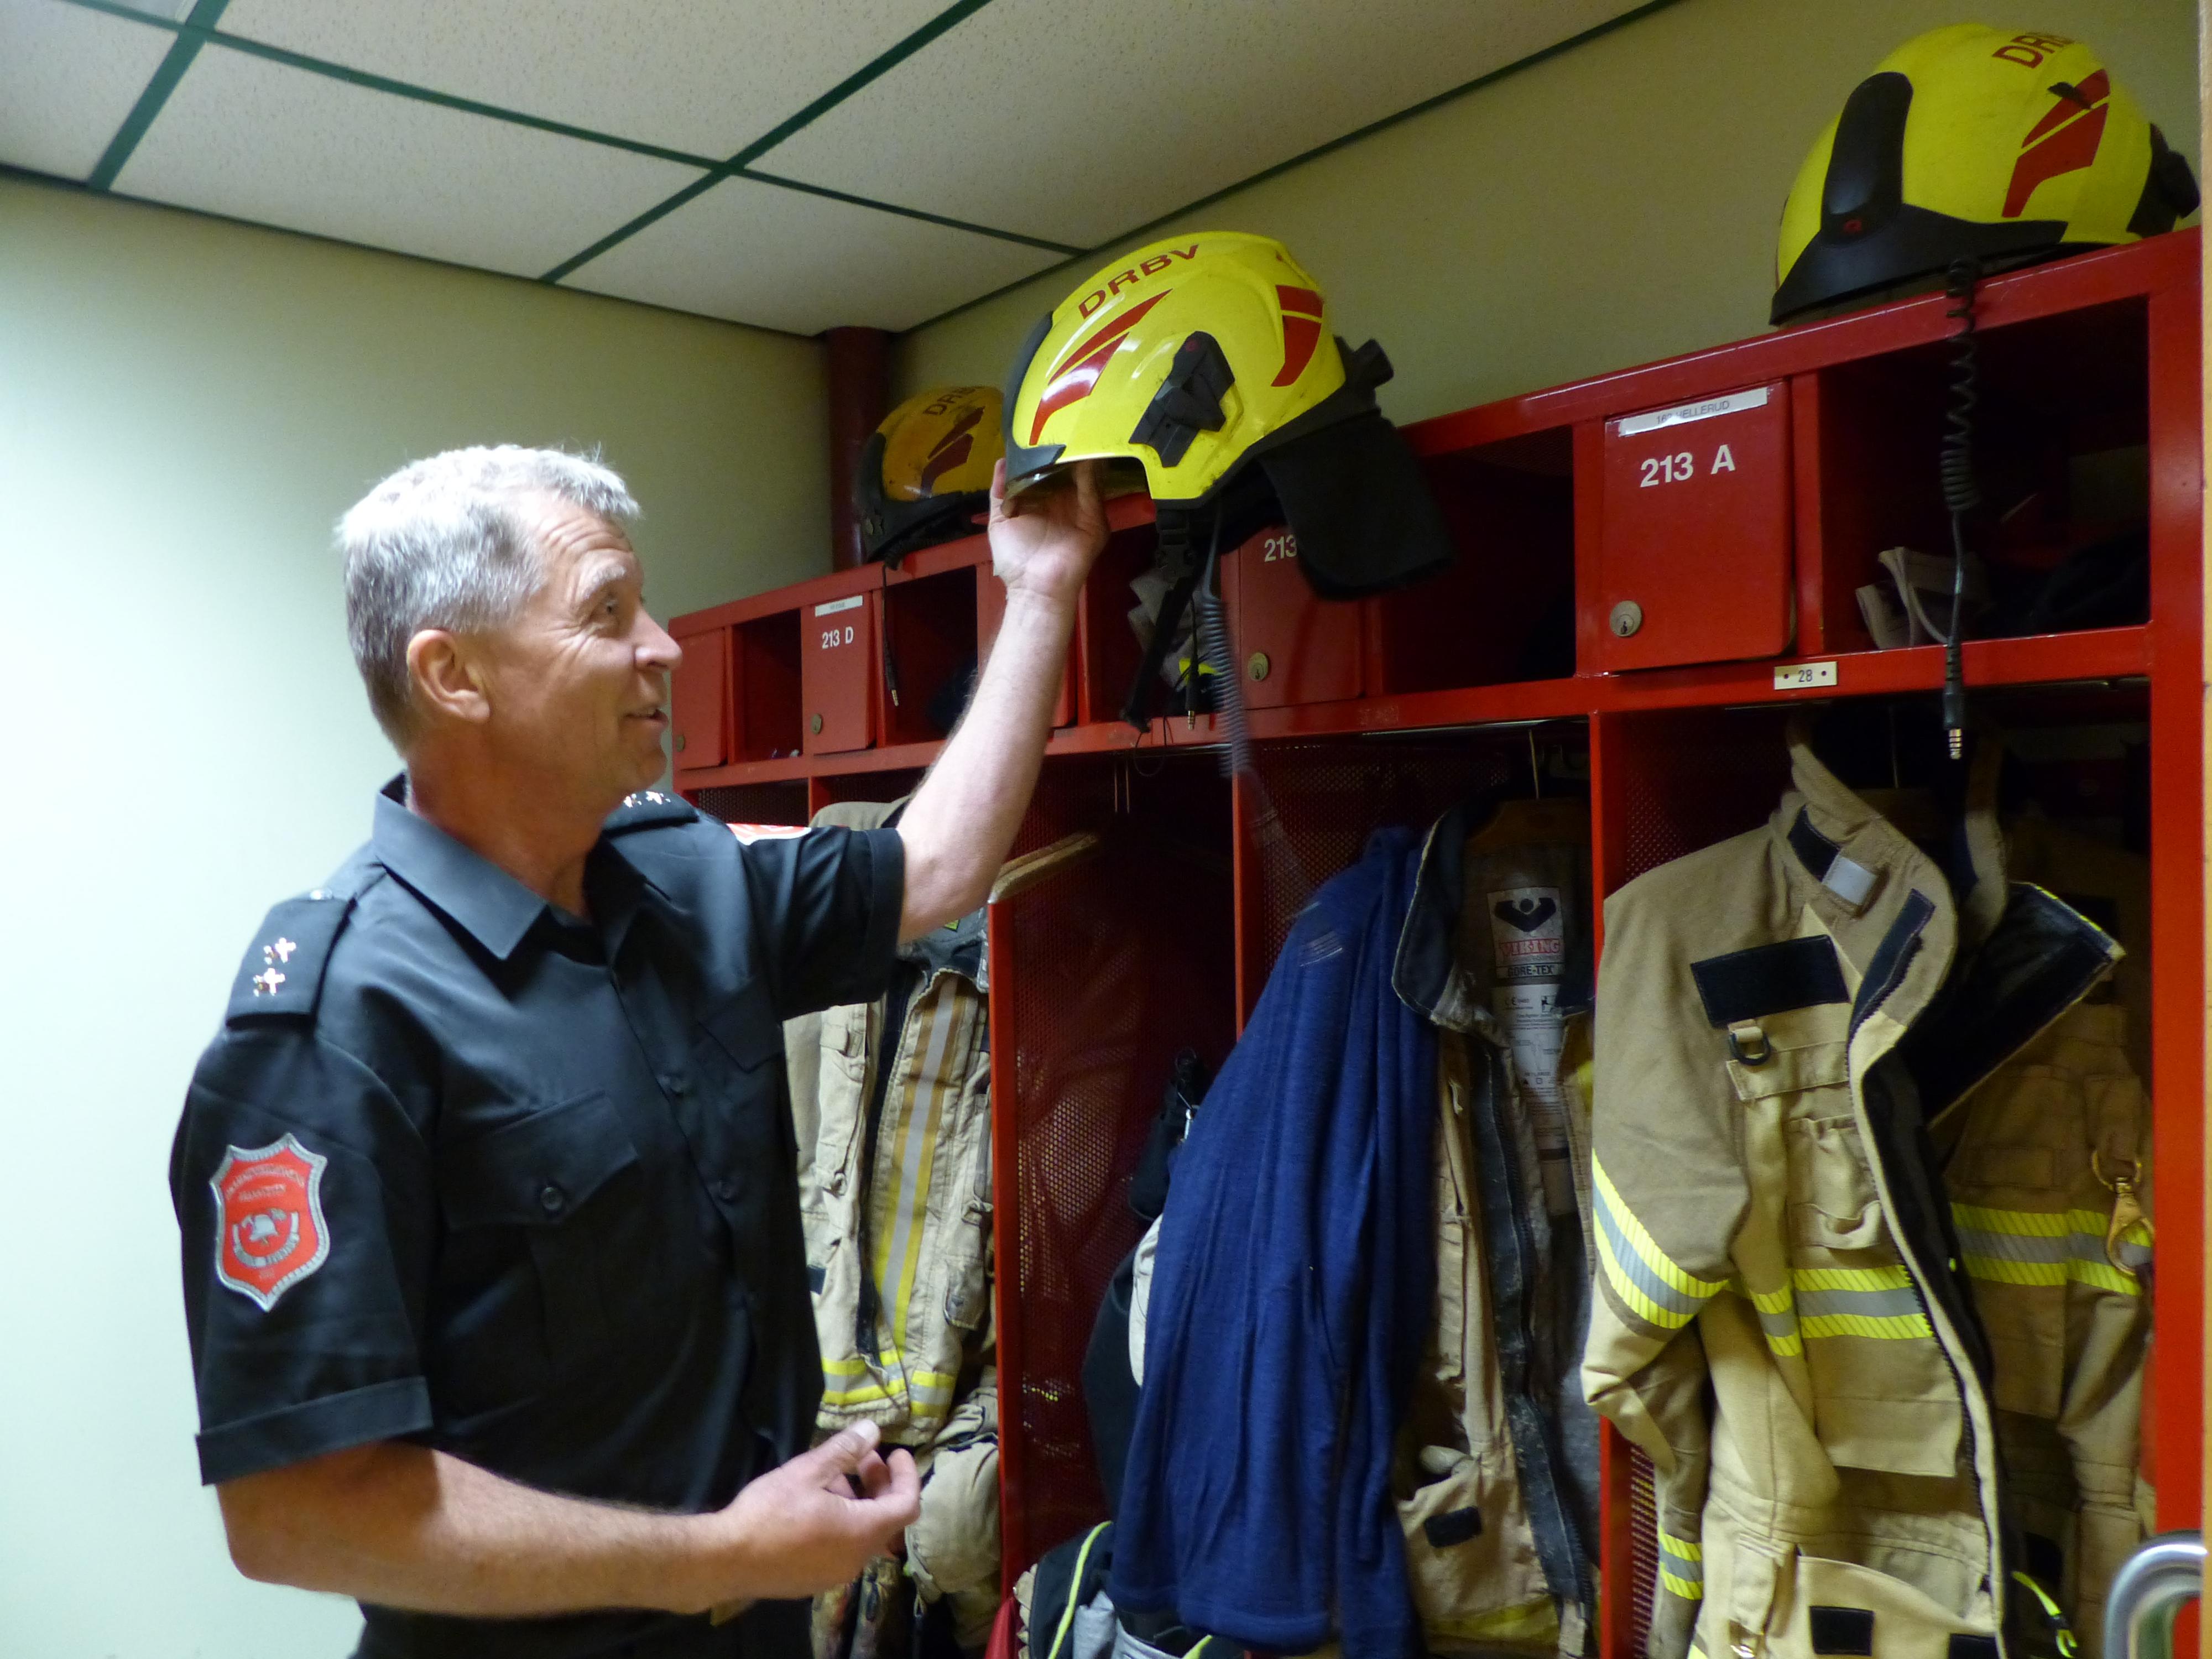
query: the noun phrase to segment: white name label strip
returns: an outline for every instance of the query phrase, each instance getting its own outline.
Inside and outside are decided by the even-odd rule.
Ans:
[[[818,617],[859,608],[864,605],[865,595],[854,595],[844,599],[818,605],[814,607],[814,614]]]
[[[1616,434],[1626,436],[1765,406],[1769,401],[1771,387],[1761,386],[1662,410],[1622,417],[1613,424]]]

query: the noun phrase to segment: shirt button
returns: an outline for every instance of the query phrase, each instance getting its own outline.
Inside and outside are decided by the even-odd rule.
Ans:
[[[726,1176],[714,1181],[712,1190],[717,1199],[726,1203],[733,1200],[737,1192],[736,1183]]]
[[[661,1081],[669,1095],[680,1097],[689,1091],[689,1078],[681,1073],[665,1075]]]
[[[548,1215],[559,1214],[566,1207],[567,1194],[557,1183],[548,1182],[541,1188],[538,1197],[541,1206]]]

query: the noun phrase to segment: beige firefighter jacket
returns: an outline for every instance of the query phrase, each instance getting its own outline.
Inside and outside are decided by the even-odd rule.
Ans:
[[[2148,1112],[2127,1057],[2123,1006],[2087,1000],[2120,954],[2112,939],[2041,888],[2008,882],[1993,798],[1998,744],[1982,743],[1949,872],[1829,773],[1793,731],[1794,785],[1766,826],[1647,872],[1608,900],[1599,991],[1593,1135],[1600,1291],[1583,1364],[1587,1395],[1655,1464],[1661,1568],[1650,1616],[1652,1656],[1856,1654],[1880,1659],[1990,1659],[2048,1639],[2014,1572],[2036,1568],[2093,1650],[2103,1583],[2134,1539],[2148,1233],[2099,1176],[2146,1182]]]
[[[990,1103],[982,918],[980,911],[902,947],[902,971],[884,999],[787,1021],[785,1038],[798,1146],[802,1207],[824,1379],[818,1433],[864,1419],[878,1424],[886,1443],[912,1449],[922,1480],[920,1516],[907,1531],[905,1563],[877,1562],[860,1583],[817,1598],[817,1659],[857,1654],[898,1634],[905,1579],[925,1601],[947,1601],[963,1644],[979,1645],[999,1603],[998,1407],[990,1327],[991,1222]],[[813,823],[874,829],[892,820],[902,802],[834,804],[815,815]],[[879,1632],[845,1604],[855,1594],[889,1624]]]
[[[922,1448],[940,1428],[988,1346],[991,1229],[990,1103],[982,921],[978,912],[900,948],[905,968],[886,998],[787,1022],[786,1043],[800,1158],[801,1199],[824,1377],[819,1425],[825,1431],[862,1419],[877,1423],[888,1443]],[[823,809],[814,823],[875,828],[891,817],[900,803],[848,803]]]
[[[1437,1028],[1437,1305],[1393,1479],[1414,1597],[1431,1652],[1540,1651],[1579,1656],[1593,1644],[1598,1423],[1580,1396],[1577,1376],[1589,1299],[1589,1154],[1584,1115],[1562,1066],[1589,1015],[1590,932],[1588,811],[1580,801],[1520,801],[1452,812],[1431,829],[1393,970],[1397,994]]]

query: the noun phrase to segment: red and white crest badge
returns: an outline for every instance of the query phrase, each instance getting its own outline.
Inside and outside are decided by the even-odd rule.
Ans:
[[[216,1196],[218,1226],[216,1255],[216,1273],[220,1281],[269,1311],[285,1291],[317,1270],[328,1257],[329,1237],[320,1202],[319,1184],[328,1158],[307,1150],[289,1133],[274,1144],[249,1150],[229,1146],[210,1182]]]

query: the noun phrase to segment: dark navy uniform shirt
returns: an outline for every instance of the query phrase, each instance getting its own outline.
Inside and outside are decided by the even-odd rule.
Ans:
[[[216,1483],[369,1442],[405,1438],[543,1490],[690,1513],[723,1506],[745,1481],[808,1443],[822,1383],[805,1261],[780,1027],[784,1017],[879,996],[893,968],[904,872],[897,833],[826,829],[741,846],[726,827],[657,792],[630,797],[586,861],[589,923],[562,912],[403,805],[396,781],[376,801],[373,837],[323,889],[273,909],[239,970],[222,1030],[197,1066],[171,1160],[206,1482]],[[566,1656],[729,1652],[702,1620],[626,1613],[521,1621],[471,1621],[367,1607],[363,1655]]]

